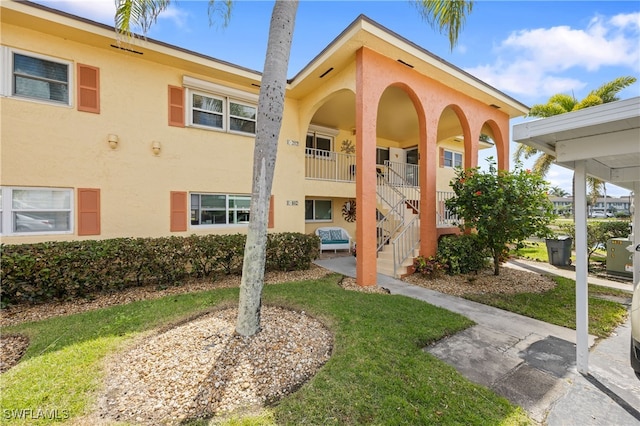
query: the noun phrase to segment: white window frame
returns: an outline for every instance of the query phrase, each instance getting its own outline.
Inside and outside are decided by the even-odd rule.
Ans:
[[[444,148],[443,162],[444,162],[443,166],[449,168],[451,168],[462,167],[464,163],[464,157],[462,153],[456,151],[445,149]],[[446,162],[447,162],[446,157],[447,153],[450,153],[452,158],[451,159],[451,165],[447,165]],[[456,157],[460,157],[460,165],[456,165]]]
[[[258,95],[203,80],[198,79],[188,76],[183,76],[183,85],[186,89],[187,103],[187,126],[203,129],[255,137],[255,133],[231,130],[230,123],[232,118],[236,118],[249,121],[257,121]],[[196,94],[208,97],[223,100],[222,123],[222,128],[213,127],[194,123],[193,118],[193,95]],[[256,109],[256,118],[252,120],[244,117],[231,116],[231,103],[233,103]]]
[[[328,223],[333,222],[333,199],[305,199],[305,223]],[[318,201],[328,201],[331,207],[330,208],[331,218],[327,219],[316,219],[316,210],[315,203]],[[313,203],[313,219],[306,219],[306,202],[310,201]]]
[[[228,223],[229,215],[231,212],[235,212],[236,219],[238,212],[251,214],[249,208],[244,208],[230,207],[230,197],[240,197],[243,199],[251,200],[251,195],[247,194],[238,194],[216,193],[194,191],[189,193],[189,206],[190,218],[194,209],[191,197],[195,195],[200,196],[204,195],[225,196],[225,219],[227,222],[223,223],[201,224],[202,223],[194,224],[192,223],[191,218],[189,221],[190,227],[198,229],[209,228],[232,227],[248,226],[249,220],[243,221],[236,223]],[[201,200],[200,198],[198,209],[198,222],[201,218],[199,213],[202,211]]]
[[[188,122],[190,126],[209,130],[213,130],[227,132],[226,124],[225,113],[227,109],[226,102],[225,98],[209,93],[200,91],[190,90],[188,92],[188,110],[189,120]],[[193,105],[193,95],[198,95],[213,99],[220,100],[222,103],[222,111],[219,115],[221,116],[221,120],[222,124],[220,128],[197,123],[194,122],[194,112],[195,108]],[[218,115],[217,113],[209,112],[203,109],[202,111]]]
[[[227,108],[228,114],[226,115],[228,122],[228,128],[230,133],[235,133],[239,134],[255,136],[255,132],[243,132],[245,131],[231,129],[231,123],[232,119],[236,119],[241,120],[252,122],[254,123],[254,129],[256,129],[257,123],[257,105],[246,102],[232,98],[227,98]],[[231,104],[235,104],[247,107],[254,108],[256,116],[253,119],[245,117],[232,115],[231,110]]]
[[[331,160],[335,159],[334,151],[335,143],[335,138],[338,134],[339,130],[312,124],[310,124],[305,139],[305,152],[308,157],[315,157],[319,159],[324,159]],[[330,145],[329,150],[317,149],[316,137],[321,137],[329,140]],[[314,147],[306,147],[306,137],[311,136],[314,140]],[[311,149],[310,153],[307,149]]]
[[[0,200],[0,235],[7,236],[24,236],[74,234],[74,213],[75,209],[74,190],[71,188],[35,187],[6,187],[2,186],[0,190],[1,195]],[[14,231],[14,212],[29,212],[29,209],[13,209],[13,190],[54,191],[63,191],[68,193],[69,199],[69,209],[30,209],[35,212],[68,212],[69,216],[69,229],[65,230],[48,230],[28,232],[24,232]]]
[[[72,107],[74,98],[74,71],[73,62],[66,60],[36,53],[12,48],[5,46],[0,46],[0,57],[2,66],[0,66],[0,96],[7,97],[32,102],[64,107]],[[67,66],[67,79],[68,97],[67,102],[63,102],[15,94],[13,73],[14,65],[14,54],[18,54],[57,63],[62,64]]]

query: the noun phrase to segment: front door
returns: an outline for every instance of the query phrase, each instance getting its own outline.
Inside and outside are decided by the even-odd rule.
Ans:
[[[414,186],[418,186],[418,167],[417,167],[419,159],[418,151],[418,147],[406,149],[406,161],[407,165],[405,178],[409,184]]]

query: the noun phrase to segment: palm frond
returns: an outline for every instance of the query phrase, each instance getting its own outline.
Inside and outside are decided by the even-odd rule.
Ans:
[[[539,174],[544,178],[548,173],[552,164],[553,164],[556,158],[546,153],[542,153],[536,160],[533,165],[533,171]]]
[[[473,6],[473,1],[461,0],[413,0],[416,6],[423,19],[429,23],[434,29],[438,29],[442,33],[447,33],[450,43],[451,50],[457,44],[458,36],[464,25],[467,15],[471,13]]]
[[[568,112],[572,110],[577,102],[576,97],[572,96],[560,93],[562,94],[556,94],[550,97],[547,104],[554,104],[559,106],[564,112]]]
[[[606,83],[590,92],[588,96],[593,95],[597,96],[602,99],[602,103],[607,103],[619,100],[618,96],[617,96],[619,92],[637,81],[637,78],[632,76],[623,76]]]
[[[116,11],[114,19],[116,31],[121,35],[128,37],[134,37],[133,27],[139,26],[143,34],[146,34],[150,28],[157,20],[158,15],[169,6],[171,0],[116,0]]]
[[[537,154],[541,152],[540,151],[528,145],[519,143],[515,149],[513,157],[516,162],[520,161],[523,159],[528,159]]]
[[[532,106],[527,116],[533,117],[537,117],[544,118],[549,117],[567,112],[563,107],[558,104],[552,104],[546,103],[548,104],[537,104]]]
[[[594,94],[590,94],[574,106],[573,110],[578,110],[602,104],[603,102],[602,98]]]
[[[209,24],[211,27],[217,21],[216,16],[220,17],[222,21],[222,26],[226,27],[230,21],[232,12],[233,4],[233,0],[209,0],[208,6]]]

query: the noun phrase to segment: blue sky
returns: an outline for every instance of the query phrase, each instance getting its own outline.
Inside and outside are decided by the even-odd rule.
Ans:
[[[458,45],[451,51],[446,37],[431,28],[408,1],[322,1],[301,0],[298,10],[288,76],[293,77],[362,13],[394,32],[472,74],[527,105],[543,103],[554,93],[567,93],[581,99],[591,90],[619,76],[640,76],[640,2],[633,1],[477,1],[460,35]],[[258,71],[263,67],[272,1],[235,0],[229,25],[222,27],[222,20],[214,15],[214,24],[210,27],[207,0],[178,0],[160,17],[147,36]],[[114,0],[40,0],[39,3],[113,26]],[[570,192],[572,172],[554,165],[547,178],[553,186],[558,186]],[[622,99],[640,96],[640,81],[620,93]],[[606,191],[611,195],[628,195],[628,191],[609,184]],[[523,121],[517,118],[513,124]]]

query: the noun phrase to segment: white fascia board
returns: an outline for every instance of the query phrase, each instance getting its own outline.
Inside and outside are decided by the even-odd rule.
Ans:
[[[612,183],[619,182],[640,182],[640,166],[636,166],[632,167],[629,167],[613,169],[611,172]]]
[[[608,103],[529,122],[529,135],[532,137],[586,128],[591,128],[595,126],[613,123],[618,123],[619,130],[638,127],[639,114],[640,108],[640,97]],[[521,125],[515,125],[514,128]]]
[[[592,159],[585,160],[586,170],[588,175],[599,179],[604,181],[611,182],[611,169],[608,167],[597,161]],[[568,161],[566,162],[557,162],[556,164],[571,170],[575,170],[576,165],[576,161]]]
[[[515,142],[525,144],[555,157],[555,141],[547,142],[547,134],[537,131],[537,123],[543,119],[538,119],[540,120],[529,121],[512,126],[512,140]]]
[[[609,133],[605,135],[600,134],[584,137],[578,139],[558,141],[555,147],[556,157],[559,162],[594,158],[615,155],[623,155],[636,153],[640,151],[640,130],[639,128]],[[613,143],[603,143],[603,139],[609,140]]]

